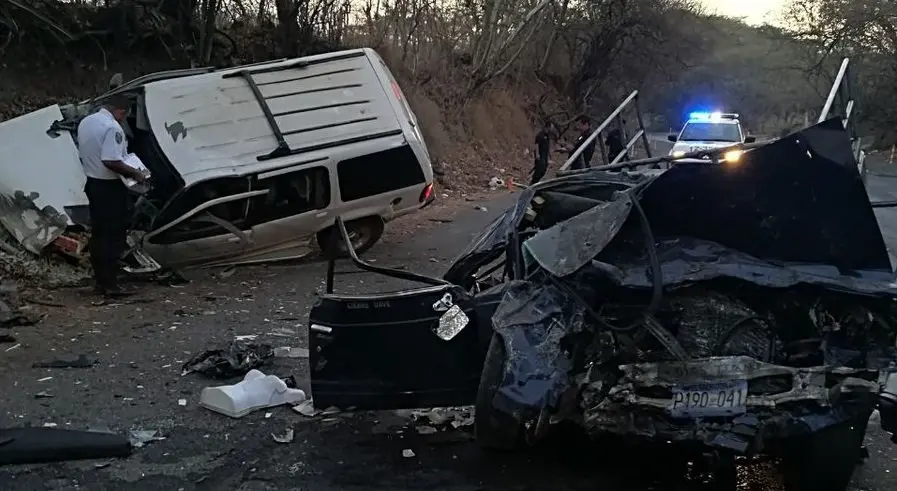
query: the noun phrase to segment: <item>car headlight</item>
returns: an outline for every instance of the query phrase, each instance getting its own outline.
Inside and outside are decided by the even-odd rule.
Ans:
[[[738,162],[742,156],[744,152],[741,150],[732,150],[725,153],[722,159],[727,162]]]
[[[671,153],[671,155],[672,157],[677,158],[681,157],[685,155],[685,152],[683,151],[675,151]]]

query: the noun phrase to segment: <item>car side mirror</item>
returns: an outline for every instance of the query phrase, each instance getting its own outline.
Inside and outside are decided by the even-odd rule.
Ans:
[[[676,135],[671,134],[667,136],[668,141],[673,142],[673,143],[677,142],[677,135]]]
[[[756,137],[754,136],[746,136],[744,140],[744,143],[752,143],[756,142]]]

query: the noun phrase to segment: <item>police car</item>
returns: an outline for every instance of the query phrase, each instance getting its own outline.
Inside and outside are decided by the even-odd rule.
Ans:
[[[669,155],[676,157],[693,152],[727,147],[741,143],[751,143],[755,141],[755,137],[745,135],[739,120],[739,114],[714,112],[712,113],[691,113],[687,121],[678,135],[672,134],[668,136],[668,140],[674,143]],[[743,152],[739,150],[733,150],[724,154],[719,160],[724,161],[735,161],[739,160]],[[702,159],[681,159],[676,162],[701,162],[710,160],[709,156]]]

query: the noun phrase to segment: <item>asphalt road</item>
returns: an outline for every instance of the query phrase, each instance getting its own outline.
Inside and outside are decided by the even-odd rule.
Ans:
[[[198,407],[200,389],[216,383],[197,375],[181,376],[181,364],[196,352],[225,345],[237,335],[257,335],[257,340],[278,345],[305,346],[306,336],[303,325],[316,292],[323,287],[324,264],[312,263],[237,269],[231,277],[216,276],[217,271],[192,272],[193,283],[179,288],[151,285],[132,304],[92,305],[93,297],[74,290],[53,293],[53,301],[65,303],[66,308],[34,306],[48,316],[36,326],[16,329],[18,348],[0,347],[0,427],[55,425],[66,428],[106,428],[122,433],[136,429],[157,431],[166,439],[150,442],[127,459],[7,467],[0,470],[0,490],[241,490],[484,490],[669,490],[686,489],[652,477],[653,461],[640,454],[584,445],[554,446],[520,456],[496,457],[481,453],[464,427],[424,436],[406,427],[410,420],[394,413],[344,413],[309,419],[284,407],[257,412],[235,421]],[[438,275],[482,227],[512,199],[507,194],[481,202],[462,202],[455,208],[435,209],[395,228],[366,256],[382,265],[394,265]],[[890,472],[897,453],[875,423],[867,435],[870,458],[858,469],[854,489],[871,491],[897,489],[897,477]],[[381,291],[403,286],[370,274],[338,277],[336,289],[347,291]],[[32,368],[31,363],[84,354],[97,363],[89,368],[57,369]],[[307,368],[304,359],[279,359],[268,372],[307,380]],[[873,199],[897,199],[897,178],[872,177],[869,187]],[[774,477],[756,469],[745,477],[746,489],[765,491],[777,490]],[[897,210],[878,211],[885,237],[897,246]],[[270,435],[294,428],[295,440],[288,444],[275,443]],[[403,457],[403,450],[413,450],[414,457]]]

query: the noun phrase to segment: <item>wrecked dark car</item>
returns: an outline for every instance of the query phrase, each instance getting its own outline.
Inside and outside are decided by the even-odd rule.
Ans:
[[[484,446],[508,449],[536,442],[560,422],[573,422],[593,437],[622,436],[628,441],[674,443],[715,457],[718,489],[734,485],[735,456],[769,455],[778,458],[788,491],[845,490],[860,456],[870,414],[878,407],[884,430],[897,431],[897,406],[893,405],[897,354],[897,289],[890,259],[841,122],[834,118],[745,153],[739,163],[682,163],[652,174],[592,171],[558,177],[522,191],[515,206],[499,217],[464,251],[441,279],[373,266],[351,255],[360,268],[426,284],[401,292],[359,296],[333,294],[333,262],[327,292],[310,312],[311,378],[315,405],[381,409],[476,404],[476,437]]]

